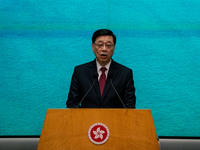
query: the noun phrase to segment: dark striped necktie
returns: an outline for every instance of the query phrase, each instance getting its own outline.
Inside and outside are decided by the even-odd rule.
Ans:
[[[102,96],[105,84],[106,80],[105,70],[106,72],[107,68],[106,67],[102,67],[100,70],[102,71],[102,73],[99,80],[99,83],[101,95]]]

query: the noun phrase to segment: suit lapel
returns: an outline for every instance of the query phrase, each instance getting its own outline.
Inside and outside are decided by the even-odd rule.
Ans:
[[[96,60],[92,61],[89,72],[90,72],[90,77],[93,82],[94,79],[93,75],[96,73],[97,73]],[[99,99],[101,99],[100,88],[99,87],[98,76],[95,80],[94,88],[97,95]]]
[[[105,96],[109,90],[111,86],[111,79],[109,78],[109,74],[112,74],[112,80],[115,78],[117,67],[116,68],[116,64],[112,59],[111,65],[109,69],[108,75],[107,78],[104,89],[102,97],[102,102]]]

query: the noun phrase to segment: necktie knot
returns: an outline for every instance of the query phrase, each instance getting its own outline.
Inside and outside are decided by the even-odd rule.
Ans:
[[[108,69],[105,67],[101,67],[101,69],[100,69],[102,72],[103,73]]]

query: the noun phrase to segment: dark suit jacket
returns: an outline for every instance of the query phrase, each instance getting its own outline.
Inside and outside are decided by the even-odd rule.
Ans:
[[[94,85],[90,91],[84,99],[79,107],[86,108],[123,108],[123,105],[113,88],[111,84],[111,79],[114,86],[126,107],[127,108],[135,108],[136,99],[135,95],[135,91],[133,77],[132,70],[112,60],[108,74],[103,93],[101,97],[99,85],[98,78],[94,78],[94,74],[97,74],[96,60],[95,60],[88,63],[81,65],[75,67],[74,72],[72,78],[70,89],[68,96],[68,100],[67,100],[66,104],[68,108],[72,108],[76,107],[81,100],[90,88],[92,85],[94,81],[95,81]]]

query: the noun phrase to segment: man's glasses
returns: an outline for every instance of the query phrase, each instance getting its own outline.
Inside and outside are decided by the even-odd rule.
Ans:
[[[103,48],[104,46],[105,45],[106,48],[110,49],[115,45],[113,44],[105,44],[102,43],[98,44],[94,43],[94,45],[95,45],[99,48]]]

